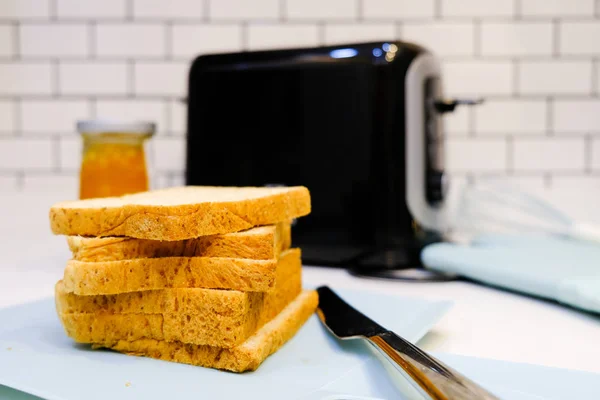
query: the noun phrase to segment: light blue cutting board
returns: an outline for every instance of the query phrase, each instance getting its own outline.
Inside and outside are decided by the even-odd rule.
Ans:
[[[256,372],[236,374],[139,357],[132,357],[109,351],[92,351],[86,346],[74,344],[65,334],[56,316],[53,298],[43,301],[6,309],[0,311],[0,384],[52,400],[109,399],[142,398],[146,400],[174,398],[214,398],[275,399],[306,398],[331,385],[374,360],[367,346],[358,341],[342,343],[331,337],[314,315],[294,338],[279,351],[267,359]],[[413,342],[422,337],[450,307],[450,303],[384,295],[374,292],[337,290],[342,297],[375,320]],[[0,387],[0,395],[8,396],[9,389]],[[359,388],[370,375],[354,383]]]

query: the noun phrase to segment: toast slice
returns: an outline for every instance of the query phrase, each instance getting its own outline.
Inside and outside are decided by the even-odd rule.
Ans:
[[[68,244],[75,260],[87,262],[100,262],[144,258],[177,257],[215,257],[238,258],[267,260],[278,258],[281,252],[290,248],[291,244],[291,227],[289,223],[280,223],[275,225],[257,227],[241,232],[218,235],[203,236],[198,238],[178,241],[162,241],[121,237],[93,237],[71,236],[67,237]]]
[[[250,292],[260,292],[271,291],[274,285],[278,260],[259,260],[207,257],[164,257],[101,262],[85,262],[74,260],[68,261],[63,278],[65,291],[81,295],[109,295],[123,293],[172,288],[191,288],[226,289]],[[290,249],[281,253],[280,259],[290,257],[300,259],[300,249]]]
[[[254,305],[261,301],[264,296],[265,292],[243,292],[235,290],[221,290],[194,288],[167,289],[125,293],[110,295],[77,295],[66,290],[63,281],[59,281],[55,286],[55,297],[57,312],[61,314],[79,313],[148,314],[179,313],[196,316],[205,316],[209,314],[217,314],[223,317],[241,318],[248,314]],[[278,296],[281,292],[281,285],[288,282],[297,275],[299,280],[301,273],[301,260],[297,252],[293,251],[287,253],[279,259],[276,269],[274,290],[265,297]]]
[[[51,207],[49,216],[52,231],[56,234],[103,237],[108,236],[124,236],[143,239],[175,241],[196,238],[202,236],[238,232],[262,225],[267,225],[287,221],[309,214],[311,209],[309,190],[304,187],[212,187],[188,186],[139,193],[117,197],[89,199],[58,203]]]
[[[151,339],[142,339],[130,341],[122,340],[115,343],[95,343],[92,348],[100,348],[104,347],[132,355],[143,356],[170,361],[238,372],[256,370],[267,357],[278,350],[295,335],[317,308],[318,298],[316,291],[304,291],[299,295],[276,316],[240,345],[227,349],[217,347],[187,344],[179,342],[169,342]]]
[[[144,338],[200,344],[230,348],[242,342],[278,313],[300,293],[302,285],[300,258],[286,257],[278,264],[275,290],[269,293],[203,289],[169,289],[105,296],[79,296],[66,292],[60,280],[55,287],[55,298],[57,311],[68,335],[77,341],[84,343],[103,342]],[[78,327],[86,327],[82,331]]]
[[[156,313],[109,313],[105,312],[91,313],[58,313],[68,336],[81,343],[93,343],[98,342],[109,343],[124,340],[151,339],[230,348],[240,344],[276,315],[300,293],[302,288],[300,271],[298,271],[272,293],[253,293],[248,297],[249,309],[237,316],[226,316],[210,311],[201,313],[193,309],[191,313],[180,312]],[[187,289],[192,291],[202,289]],[[193,295],[187,299],[194,299]]]

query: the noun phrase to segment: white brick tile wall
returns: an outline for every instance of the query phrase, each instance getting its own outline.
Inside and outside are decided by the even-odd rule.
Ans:
[[[172,37],[172,46],[173,56],[191,59],[198,55],[219,52],[240,51],[242,47],[241,27],[233,24],[215,25],[201,25],[177,24],[173,26]]]
[[[185,178],[184,174],[180,173],[171,173],[170,176],[170,186],[175,187],[180,186],[184,186],[185,184]]]
[[[150,185],[152,189],[160,189],[164,188],[171,187],[170,181],[170,177],[168,173],[156,173],[151,177],[150,181]]]
[[[19,37],[20,45],[20,54],[24,57],[58,57],[65,56],[86,57],[89,53],[88,45],[89,43],[87,26],[83,24],[26,24],[20,27]]]
[[[144,100],[134,99],[132,100],[98,100],[96,107],[96,117],[102,119],[113,119],[131,121],[139,120],[148,121],[154,121],[157,125],[157,134],[164,134],[168,128],[166,116],[167,110],[167,102],[162,100]]]
[[[456,138],[449,138],[446,142],[446,166],[450,172],[467,172],[471,171],[486,172],[502,172],[506,170],[507,166],[507,147],[506,140],[502,139],[480,139]]]
[[[81,165],[82,153],[83,147],[81,137],[78,133],[73,135],[60,137],[59,142],[59,146],[60,160],[59,167],[61,171],[76,172],[78,173]]]
[[[443,17],[485,17],[492,16],[509,17],[514,15],[515,11],[515,0],[441,0],[441,13]]]
[[[0,135],[12,135],[13,131],[17,129],[17,125],[15,119],[16,112],[15,109],[15,105],[13,101],[4,101],[0,100]]]
[[[25,175],[23,181],[23,192],[28,193],[36,193],[53,192],[57,191],[57,188],[61,188],[61,192],[67,193],[71,196],[70,199],[77,199],[79,195],[79,188],[78,175],[74,173],[69,174],[67,173],[54,174],[44,173],[31,173]]]
[[[53,166],[53,145],[52,140],[48,139],[28,138],[0,138],[0,170],[50,170]]]
[[[356,19],[358,12],[357,0],[330,0],[326,1],[316,0],[287,0],[286,5],[286,17],[290,19],[325,19],[329,20],[344,19]]]
[[[475,116],[475,123],[474,130],[479,134],[543,134],[547,129],[547,104],[545,100],[489,100],[474,108]]]
[[[21,18],[25,19],[36,18],[48,18],[50,14],[50,0],[2,0],[0,3],[0,18]]]
[[[273,20],[278,18],[280,14],[280,0],[257,0],[246,2],[241,2],[238,0],[209,0],[209,10],[211,19],[222,20],[251,20],[255,19],[264,20],[268,19]]]
[[[0,188],[31,190],[61,185],[76,187],[81,151],[80,137],[73,131],[76,119],[94,116],[125,120],[148,119],[158,122],[160,135],[152,139],[148,156],[162,185],[183,184],[186,106],[178,100],[187,94],[187,66],[199,54],[404,38],[422,43],[442,58],[446,96],[486,96],[486,102],[479,107],[460,108],[445,117],[449,169],[463,176],[474,176],[476,183],[486,178],[520,179],[553,194],[585,186],[590,172],[600,181],[600,43],[599,0],[257,0],[253,2],[238,0],[108,0],[82,3],[76,0],[0,0]],[[32,154],[24,150],[28,144],[34,145]]]
[[[560,24],[559,45],[560,53],[566,55],[598,55],[600,52],[600,41],[595,39],[600,37],[600,21],[580,21],[574,22],[563,22]]]
[[[584,163],[585,143],[582,138],[524,138],[514,142],[514,170],[527,172],[532,171],[541,171],[562,172],[566,171],[575,172],[584,170]]]
[[[591,143],[591,167],[595,172],[600,171],[600,138],[595,138]]]
[[[509,94],[513,91],[514,69],[511,62],[507,61],[448,61],[443,63],[444,82],[447,93],[451,95],[476,95]]]
[[[39,95],[50,94],[52,91],[52,76],[50,62],[23,63],[17,62],[0,62],[0,88],[2,88],[2,94],[7,95],[31,95],[29,94]]]
[[[275,25],[253,24],[248,27],[248,48],[251,50],[301,47],[312,47],[319,45],[319,39],[318,28],[316,24],[279,24]]]
[[[394,23],[372,23],[370,24],[362,24],[358,25],[350,24],[333,24],[325,26],[325,40],[326,44],[351,43],[365,41],[391,40],[396,37]]]
[[[189,66],[187,62],[136,62],[134,68],[134,90],[136,94],[145,95],[167,95],[184,97],[187,92]]]
[[[80,0],[52,0],[56,2],[56,14],[58,18],[88,18],[92,19],[107,18],[124,18],[126,14],[126,2],[129,0],[112,0],[90,1],[83,2]]]
[[[546,94],[550,95],[563,94],[589,94],[592,80],[592,63],[589,61],[562,61],[524,61],[520,63],[518,70],[518,89],[521,94]]]
[[[552,26],[551,22],[483,22],[481,28],[481,54],[488,56],[521,56],[544,55],[551,55],[553,50],[552,37],[553,37]]]
[[[10,193],[15,192],[18,188],[18,179],[16,175],[12,174],[10,175],[0,175],[0,192],[5,193]]]
[[[204,1],[194,0],[168,0],[168,6],[165,6],[165,0],[129,0],[133,2],[133,14],[134,18],[169,19],[201,19],[204,15]]]
[[[96,52],[99,57],[115,57],[132,59],[138,57],[164,57],[166,46],[165,32],[166,28],[163,24],[153,23],[120,24],[104,23],[99,23],[96,28]]]
[[[444,114],[444,124],[445,132],[449,134],[465,135],[469,133],[470,127],[470,116],[471,110],[467,107],[457,107],[452,113],[448,113]]]
[[[76,131],[75,122],[78,120],[90,118],[90,109],[88,100],[23,100],[21,104],[21,122],[23,134],[38,133],[69,134]]]
[[[408,41],[418,43],[431,50],[436,54],[440,56],[457,55],[472,55],[474,52],[474,25],[471,23],[461,23],[446,22],[438,23],[426,22],[424,23],[405,23],[402,27],[402,39]]]
[[[0,24],[0,58],[10,57],[15,53],[14,44],[15,43],[14,36],[14,29],[12,25],[6,24]]]
[[[573,16],[594,16],[594,0],[569,0],[566,2],[563,0],[521,0],[521,14],[525,16],[533,16],[537,17],[542,16],[552,16],[556,17]]]
[[[169,103],[169,109],[170,121],[169,132],[173,134],[179,135],[183,135],[187,130],[187,108],[186,104],[179,100],[171,100]]]
[[[363,3],[363,13],[366,18],[381,18],[385,19],[392,18],[404,19],[419,18],[432,18],[434,14],[434,0],[368,0]]]
[[[588,132],[595,133],[600,133],[600,100],[588,100],[555,100],[554,104],[553,123],[554,129],[558,132],[562,131],[567,132],[573,132],[584,133]]]
[[[156,138],[154,145],[154,167],[157,172],[175,172],[183,170],[185,163],[185,143],[182,137],[176,138]]]
[[[124,62],[92,62],[88,61],[78,62],[67,61],[59,64],[59,89],[60,93],[68,95],[102,95],[106,94],[123,95],[127,93],[128,82],[127,75],[127,64]]]

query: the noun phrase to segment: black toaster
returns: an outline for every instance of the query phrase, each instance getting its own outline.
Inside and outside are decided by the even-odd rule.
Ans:
[[[440,240],[445,224],[444,130],[441,115],[454,109],[456,101],[443,101],[441,69],[438,60],[422,47],[405,42],[389,41],[310,48],[201,55],[194,60],[189,75],[186,177],[187,185],[229,185],[240,186],[303,185],[309,188],[312,198],[312,214],[293,223],[293,245],[302,247],[304,264],[344,267],[369,274],[392,269],[420,266],[419,253],[425,244]]]

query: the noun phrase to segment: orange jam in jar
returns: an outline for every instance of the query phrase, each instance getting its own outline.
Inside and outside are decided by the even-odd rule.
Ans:
[[[80,173],[80,199],[116,196],[149,190],[149,180],[145,152],[145,141],[153,135],[155,130],[155,125],[151,123],[136,123],[128,124],[99,121],[78,122],[77,127],[83,138],[83,150]]]

